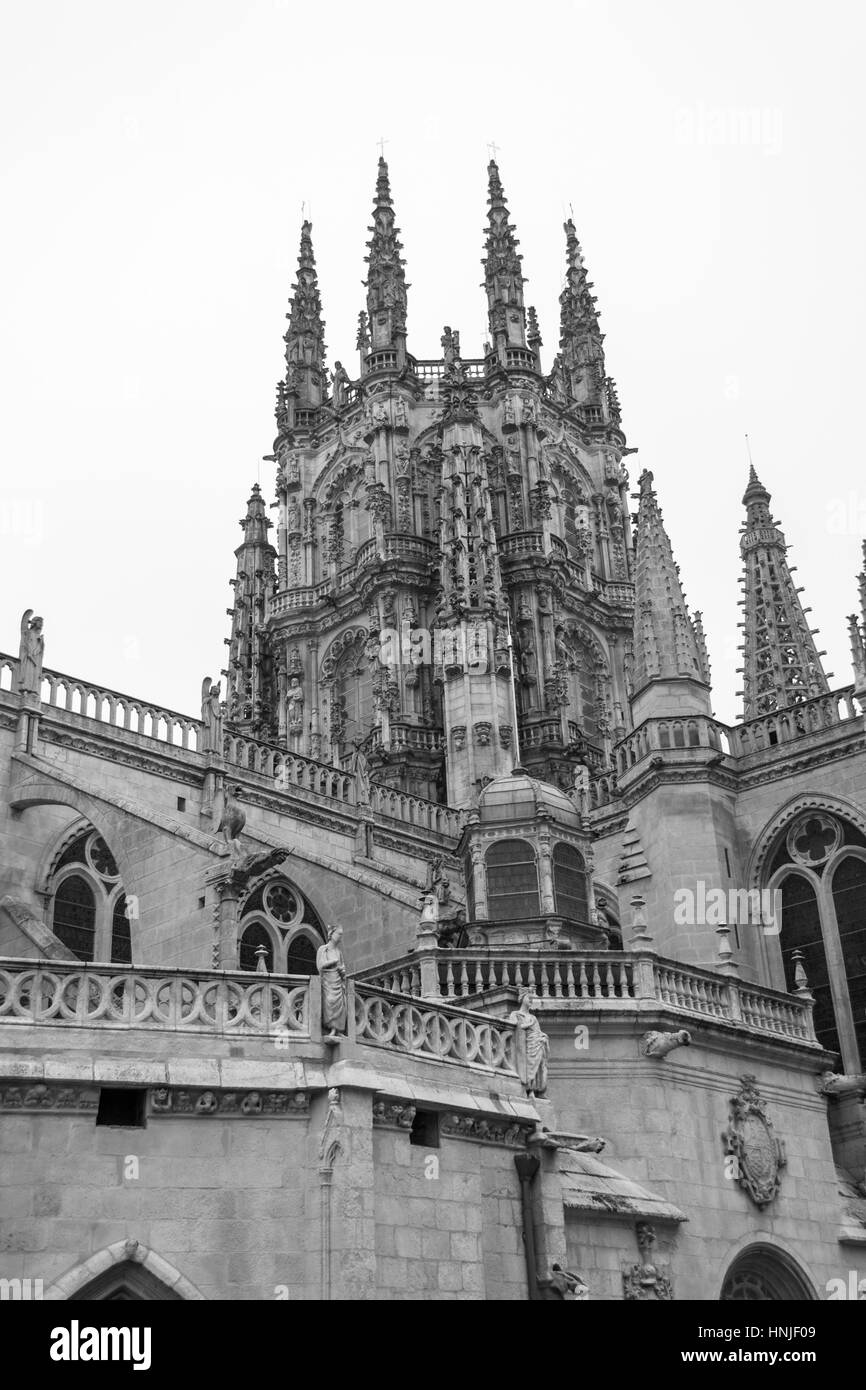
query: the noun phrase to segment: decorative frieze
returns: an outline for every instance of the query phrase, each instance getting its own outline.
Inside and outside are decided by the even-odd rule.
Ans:
[[[255,1117],[307,1118],[310,1107],[310,1094],[304,1091],[240,1090],[223,1090],[203,1088],[184,1088],[167,1086],[151,1088],[149,1113],[154,1116],[214,1116],[238,1118]]]
[[[33,1110],[43,1112],[50,1111],[70,1113],[75,1112],[93,1112],[98,1108],[99,1088],[91,1084],[81,1085],[31,1083],[8,1085],[0,1084],[0,1111]]]

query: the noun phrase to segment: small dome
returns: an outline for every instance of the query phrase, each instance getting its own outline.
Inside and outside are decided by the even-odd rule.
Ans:
[[[482,823],[507,821],[522,822],[534,822],[540,814],[548,816],[556,822],[580,829],[580,818],[577,809],[566,793],[550,783],[532,778],[523,768],[517,767],[510,773],[496,778],[484,788],[479,798],[478,809],[479,818]]]

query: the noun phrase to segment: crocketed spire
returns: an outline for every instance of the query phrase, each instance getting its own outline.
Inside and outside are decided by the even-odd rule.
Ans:
[[[387,161],[381,155],[379,161],[370,240],[367,244],[367,313],[372,353],[393,348],[397,355],[394,363],[380,362],[375,364],[377,369],[391,365],[401,368],[405,364],[407,312],[407,290],[399,231],[395,223]]]
[[[296,405],[303,407],[314,407],[320,405],[326,393],[324,325],[315,259],[311,236],[311,223],[306,219],[302,224],[296,281],[292,286],[292,296],[287,316],[290,324],[285,335],[287,372],[284,394],[293,397]]]
[[[742,499],[748,513],[740,544],[744,565],[744,642],[741,648],[744,654],[743,677],[743,718],[747,720],[791,706],[828,691],[829,687],[816,647],[802,605],[787,562],[785,537],[773,520],[770,510],[771,497],[751,465],[747,488]]]
[[[675,708],[681,712],[708,712],[710,678],[702,626],[696,628],[690,616],[653,484],[653,473],[645,471],[639,479],[640,497],[635,542],[636,555],[633,677],[633,705],[639,701],[640,711],[635,716],[635,722],[651,713],[674,712],[655,707],[645,692],[656,683],[690,681],[693,694],[678,693]]]
[[[512,225],[497,164],[492,158],[488,165],[488,226],[486,231],[485,252],[482,262],[485,273],[484,286],[487,292],[490,339],[502,362],[506,366],[506,348],[511,347],[526,347],[524,298],[523,291],[522,257],[517,250],[519,243]]]

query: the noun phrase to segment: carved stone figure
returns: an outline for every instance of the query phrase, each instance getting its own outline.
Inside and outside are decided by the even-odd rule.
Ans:
[[[395,426],[400,429],[408,428],[408,416],[405,402],[402,397],[397,397],[394,407],[394,418]]]
[[[44,647],[43,622],[42,617],[33,615],[33,610],[29,609],[22,614],[20,626],[20,639],[17,689],[19,694],[39,694],[41,682]]]
[[[239,857],[240,852],[240,837],[246,822],[246,814],[238,799],[242,789],[238,784],[225,790],[222,814],[217,829],[217,834],[222,836],[233,858]]]
[[[297,676],[293,676],[290,681],[289,688],[286,696],[287,714],[287,724],[290,734],[300,734],[303,727],[303,713],[304,695],[300,680]]]
[[[551,1273],[548,1283],[549,1295],[558,1300],[573,1301],[588,1299],[589,1287],[581,1277],[561,1267],[557,1262],[551,1265]]]
[[[515,1024],[521,1032],[523,1039],[523,1056],[520,1067],[521,1078],[529,1095],[543,1095],[547,1087],[548,1063],[550,1044],[548,1036],[543,1032],[537,1018],[529,1011],[534,998],[529,990],[523,990],[520,995],[520,1004],[518,1009],[509,1015],[508,1021]]]
[[[691,1042],[691,1034],[683,1029],[672,1032],[653,1030],[644,1034],[641,1040],[641,1050],[644,1056],[663,1058],[670,1052],[681,1046],[688,1046]]]
[[[356,798],[358,806],[369,806],[371,802],[371,781],[367,759],[361,746],[356,746],[351,759],[350,770],[355,775],[356,783]]]
[[[672,1300],[673,1295],[670,1277],[664,1273],[652,1262],[653,1248],[656,1239],[654,1229],[649,1222],[638,1222],[636,1228],[636,1236],[641,1258],[640,1263],[623,1270],[624,1299],[630,1301],[658,1300],[663,1301]]]
[[[340,361],[336,361],[332,382],[332,400],[334,410],[339,412],[345,409],[348,402],[348,391],[351,383],[347,373]]]
[[[322,1027],[329,1040],[337,1042],[339,1034],[345,1034],[347,1022],[347,990],[345,965],[340,944],[344,930],[338,925],[329,925],[327,929],[328,941],[317,950],[316,965],[320,978],[322,997]]]

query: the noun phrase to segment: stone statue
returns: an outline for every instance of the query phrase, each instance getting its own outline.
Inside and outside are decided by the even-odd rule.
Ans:
[[[217,829],[217,834],[221,834],[232,856],[237,857],[240,853],[240,837],[246,822],[246,814],[238,799],[242,789],[238,784],[225,790],[222,814]]]
[[[287,714],[287,726],[290,734],[300,734],[303,727],[303,713],[304,695],[300,680],[297,676],[293,676],[290,681],[289,688],[286,696]]]
[[[220,700],[220,682],[213,683],[209,677],[205,677],[202,684],[201,701],[201,713],[204,726],[204,751],[208,751],[221,755],[223,751],[223,726],[224,706]]]
[[[332,401],[334,410],[339,412],[346,408],[348,401],[348,391],[351,384],[347,373],[340,361],[336,361],[332,381]]]
[[[367,759],[361,746],[357,745],[351,758],[350,771],[355,774],[356,786],[356,801],[359,806],[369,806],[371,802],[371,781]]]
[[[423,906],[417,933],[418,937],[438,937],[439,912],[439,902],[434,892],[427,892],[423,898]]]
[[[397,397],[394,408],[394,417],[396,428],[408,428],[408,419],[405,401],[402,397]]]
[[[33,615],[33,610],[29,609],[23,613],[21,620],[17,690],[19,694],[40,694],[44,648],[43,621],[42,617]]]
[[[529,990],[523,990],[520,994],[519,1008],[510,1014],[508,1020],[521,1030],[524,1042],[524,1061],[521,1070],[521,1078],[530,1096],[543,1095],[547,1087],[548,1062],[550,1047],[549,1037],[542,1030],[537,1018],[529,1011],[534,998]]]
[[[347,1024],[347,989],[345,965],[340,945],[343,933],[342,926],[329,925],[327,929],[328,941],[317,950],[316,965],[321,983],[322,1011],[322,1023],[323,1031],[330,1041],[338,1041],[338,1034],[345,1033]]]

